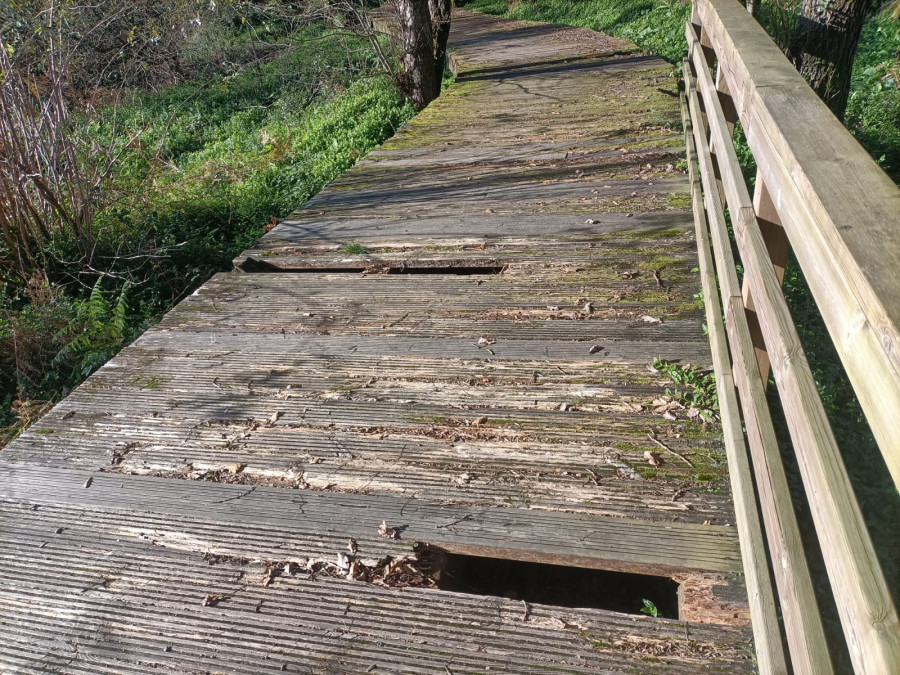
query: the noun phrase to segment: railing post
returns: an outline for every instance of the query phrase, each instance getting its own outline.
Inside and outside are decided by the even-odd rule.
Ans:
[[[723,112],[729,135],[733,136],[734,129],[738,119],[737,110],[734,104],[727,82],[723,76],[721,68],[718,67],[716,77],[716,87],[717,97],[719,101]],[[716,175],[716,183],[721,201],[725,203],[725,192],[723,183],[721,179],[720,168],[715,140],[710,138],[710,150]],[[708,64],[710,61],[705,48],[704,47],[704,54]]]
[[[783,284],[786,263],[789,250],[789,242],[774,204],[760,172],[757,169],[756,184],[753,200],[754,208],[763,238],[774,266],[779,283]],[[767,389],[770,366],[770,360],[747,280],[745,278],[742,288],[742,295],[747,315],[747,320],[763,385]],[[729,134],[733,137],[735,127],[738,120],[738,113],[726,79],[720,66],[716,74],[716,89]],[[715,143],[711,142],[710,146],[717,172],[717,185],[721,200],[725,200],[724,187],[718,172]]]
[[[758,223],[779,283],[783,284],[787,259],[789,251],[789,241],[768,189],[765,184],[761,172],[757,170],[753,203]],[[747,280],[745,278],[742,288],[742,294],[749,328],[763,385],[767,388],[770,368],[770,360]]]

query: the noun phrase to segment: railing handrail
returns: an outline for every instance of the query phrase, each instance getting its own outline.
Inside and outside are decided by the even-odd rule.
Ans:
[[[742,547],[758,548],[762,540],[747,500],[755,480],[794,672],[816,674],[833,672],[764,390],[771,364],[853,666],[858,673],[900,672],[900,621],[780,285],[789,248],[794,250],[895,481],[900,487],[900,439],[894,432],[900,409],[900,276],[894,273],[900,262],[900,240],[889,235],[900,231],[900,191],[870,158],[803,80],[757,23],[736,0],[695,0],[692,19],[685,28],[690,54],[683,64],[692,138],[686,140],[692,177],[702,176],[702,206],[694,198],[702,276],[707,287],[716,279],[721,301],[707,307],[710,330],[723,401],[737,391],[745,435],[725,434],[730,458],[751,452],[752,474],[738,460],[733,481]],[[747,568],[753,620],[771,621],[769,580],[755,551],[742,553]],[[730,133],[739,118],[759,169],[752,199],[744,182]],[[779,643],[755,624],[760,667],[765,672],[785,672]],[[726,203],[745,274],[742,288],[737,282],[725,218]],[[734,431],[735,404],[722,411],[724,429]],[[730,361],[723,367],[721,345],[727,332]],[[716,62],[716,81],[709,69]]]
[[[896,433],[900,409],[900,189],[870,157],[788,61],[764,30],[736,0],[696,0],[694,7],[705,36],[718,57],[720,71],[739,114],[744,133],[806,279],[896,485],[900,488],[900,434]]]

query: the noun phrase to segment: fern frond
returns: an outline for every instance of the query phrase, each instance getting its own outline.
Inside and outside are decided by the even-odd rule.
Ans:
[[[105,322],[105,318],[109,313],[109,305],[103,294],[103,276],[100,276],[95,283],[90,296],[87,306],[89,323],[90,323],[89,330],[92,332],[100,330]]]
[[[111,333],[110,337],[117,342],[122,341],[126,333],[129,308],[127,301],[127,294],[131,286],[131,282],[126,282],[121,291],[117,300],[110,323]]]

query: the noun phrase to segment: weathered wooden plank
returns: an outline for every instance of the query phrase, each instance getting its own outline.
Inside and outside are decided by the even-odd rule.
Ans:
[[[527,214],[512,216],[485,213],[465,218],[449,216],[420,217],[405,213],[375,218],[362,209],[360,214],[341,219],[314,211],[296,212],[263,237],[258,244],[265,251],[275,246],[288,245],[308,247],[330,246],[337,250],[347,243],[357,241],[373,248],[484,246],[535,246],[539,249],[550,250],[555,247],[594,242],[615,232],[674,228],[689,229],[690,223],[683,212],[668,209],[662,212],[636,213],[629,217],[626,213],[597,214],[590,217],[595,223],[587,223],[584,214]],[[548,232],[554,232],[554,238],[545,237]],[[586,189],[585,199],[593,195]]]
[[[521,507],[676,522],[730,524],[734,520],[728,496],[719,491],[722,482],[696,481],[696,472],[722,472],[724,457],[717,451],[670,438],[667,443],[698,466],[692,470],[677,461],[668,461],[648,479],[644,454],[658,449],[645,438],[611,437],[605,443],[588,429],[575,436],[535,438],[533,434],[501,428],[491,431],[449,424],[406,428],[385,426],[362,428],[296,427],[255,430],[245,419],[228,424],[199,425],[195,422],[79,414],[75,426],[62,420],[41,422],[40,432],[25,436],[8,459],[43,465],[83,467],[121,473],[147,474],[186,480],[219,480],[248,485],[268,485],[363,494],[426,495],[434,503],[459,504],[474,503],[501,508]]]
[[[122,510],[140,506],[137,513],[204,519],[227,532],[231,520],[267,528],[270,541],[289,537],[298,555],[314,555],[324,531],[344,549],[348,536],[367,546],[372,542],[391,542],[378,535],[378,524],[385,520],[402,529],[401,539],[386,550],[406,552],[413,541],[488,547],[502,546],[510,557],[546,556],[578,566],[665,574],[689,570],[728,572],[740,569],[734,528],[698,524],[664,523],[541,511],[517,510],[514,514],[505,509],[436,505],[425,498],[388,497],[247,486],[199,481],[174,481],[147,477],[24,466],[8,463],[0,464],[1,500],[76,507]],[[212,540],[227,541],[223,533],[210,535]],[[659,541],[658,547],[647,547],[647,540]],[[85,488],[86,477],[92,477],[90,486]],[[298,548],[302,539],[307,548]],[[377,547],[377,556],[386,549]]]

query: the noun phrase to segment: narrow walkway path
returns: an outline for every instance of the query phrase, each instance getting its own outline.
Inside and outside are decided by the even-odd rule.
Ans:
[[[680,170],[679,100],[667,65],[618,40],[582,30],[506,21],[460,11],[454,18],[452,47],[459,80],[439,101],[236,260],[237,272],[218,275],[85,383],[0,455],[0,662],[3,673],[270,672],[461,673],[752,672],[751,634],[720,437],[665,401],[666,377],[647,368],[655,357],[705,365],[711,360],[693,295],[699,287],[686,176]],[[556,564],[563,567],[525,571],[486,558]],[[588,580],[577,569],[647,575]],[[669,619],[637,614],[647,596]],[[490,595],[518,577],[527,587]],[[650,466],[646,452],[659,452],[660,466]]]

